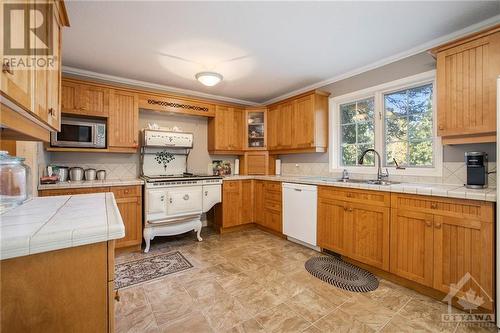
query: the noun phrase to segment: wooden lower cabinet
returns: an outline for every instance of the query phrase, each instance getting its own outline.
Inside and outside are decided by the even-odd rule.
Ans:
[[[392,209],[391,224],[390,246],[391,250],[390,259],[390,271],[397,275],[430,287],[433,285],[433,215],[417,211]]]
[[[111,187],[99,187],[83,188],[61,189],[39,190],[39,196],[71,195],[95,193],[112,192],[114,193],[115,199],[125,227],[125,237],[120,239],[116,240],[116,248],[122,248],[134,246],[141,248],[142,240],[142,232],[143,228],[142,221],[142,215],[143,211],[142,206],[142,186],[116,186]]]
[[[223,181],[222,210],[222,219],[221,228],[228,228],[250,223],[253,223],[253,180],[236,180],[232,181]]]
[[[346,195],[344,200],[330,199],[333,197],[344,198],[345,190],[341,190],[336,194],[337,190],[331,187],[319,187],[318,196],[318,227],[317,236],[319,246],[330,250],[375,267],[387,270],[389,269],[389,237],[390,209],[380,205],[379,200],[372,203],[368,200],[363,204],[356,202],[356,198],[374,191],[352,190]]]
[[[0,331],[7,332],[113,332],[114,324],[114,281],[109,279],[109,267],[113,262],[108,261],[109,254],[108,246],[113,246],[111,241],[80,246],[15,258],[0,261],[0,268],[2,273],[0,279],[1,304],[0,309],[1,314]]]
[[[460,199],[436,198],[414,195],[392,194],[391,246],[391,273],[433,288],[446,294],[450,292],[451,285],[458,285],[458,291],[453,296],[461,297],[471,290],[484,301],[480,306],[486,309],[493,309],[494,281],[494,223],[494,204],[489,202]]]

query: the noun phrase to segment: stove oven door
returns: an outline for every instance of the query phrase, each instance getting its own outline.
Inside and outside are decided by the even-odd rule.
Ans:
[[[174,216],[180,216],[196,214],[201,214],[202,210],[202,186],[188,186],[186,187],[180,187],[168,188],[166,189],[167,195],[167,213],[169,217]]]
[[[146,193],[146,221],[153,221],[163,219],[167,217],[167,194],[165,189],[148,189]]]

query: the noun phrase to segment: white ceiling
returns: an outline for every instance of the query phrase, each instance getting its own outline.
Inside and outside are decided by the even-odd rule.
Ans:
[[[279,96],[353,71],[415,48],[436,39],[500,14],[500,1],[341,2],[197,2],[66,1],[71,27],[63,31],[63,65],[100,73],[259,103]],[[214,87],[205,87],[193,79],[195,73],[203,70],[213,70],[222,74],[225,81]],[[493,20],[500,20],[498,15]]]

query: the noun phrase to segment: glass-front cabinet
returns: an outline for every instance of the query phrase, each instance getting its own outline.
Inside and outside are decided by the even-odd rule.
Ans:
[[[246,109],[246,136],[247,148],[253,150],[261,150],[266,149],[266,109]]]

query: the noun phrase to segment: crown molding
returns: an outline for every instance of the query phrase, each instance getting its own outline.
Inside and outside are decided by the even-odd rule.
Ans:
[[[415,47],[356,69],[351,71],[346,72],[330,78],[307,86],[268,100],[263,102],[264,105],[269,105],[305,92],[317,89],[325,86],[363,73],[403,59],[429,50],[438,46],[466,36],[472,33],[494,26],[500,22],[500,15],[496,15],[488,19],[459,30],[449,34],[419,45]]]
[[[218,95],[204,93],[187,89],[177,88],[170,86],[158,84],[111,75],[99,73],[91,71],[68,66],[62,66],[62,74],[73,75],[81,77],[94,79],[121,84],[138,88],[146,88],[171,93],[175,93],[187,96],[207,99],[249,106],[262,106],[262,104],[249,101],[232,98]]]

